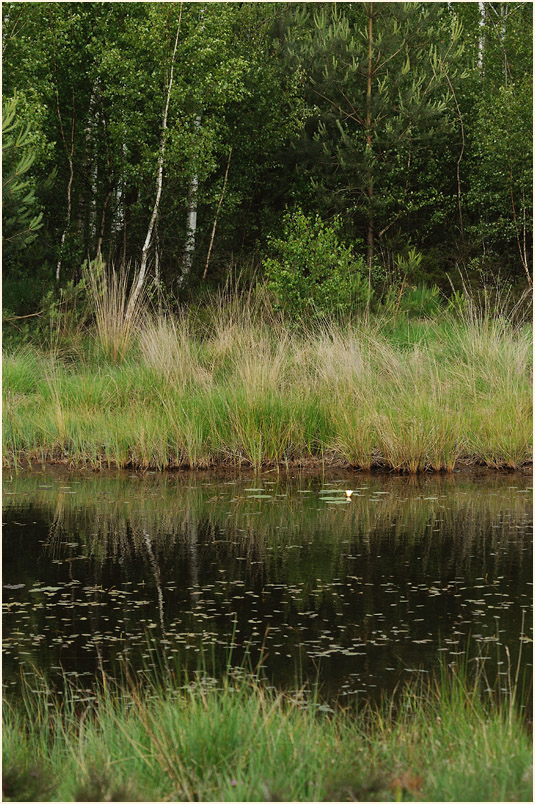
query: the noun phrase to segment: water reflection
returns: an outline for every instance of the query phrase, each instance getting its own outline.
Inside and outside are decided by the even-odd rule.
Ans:
[[[490,676],[507,673],[507,653],[516,664],[520,646],[529,639],[527,612],[531,603],[531,540],[532,518],[530,479],[520,475],[393,477],[370,475],[232,480],[204,474],[155,476],[34,474],[4,479],[4,678],[12,684],[20,666],[34,666],[51,678],[61,671],[90,679],[99,668],[113,674],[126,658],[138,667],[154,662],[146,640],[157,644],[160,658],[194,669],[204,651],[216,665],[224,665],[232,648],[234,662],[240,662],[246,649],[253,664],[263,655],[266,671],[278,685],[293,684],[297,675],[303,679],[319,677],[328,693],[337,695],[366,694],[393,687],[399,680],[433,669],[441,655],[452,665],[467,657],[487,665]],[[522,664],[528,667],[531,650],[524,649]],[[347,487],[355,490],[350,500],[345,494]]]

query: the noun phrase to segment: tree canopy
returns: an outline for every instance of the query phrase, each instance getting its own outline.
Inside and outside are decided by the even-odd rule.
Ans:
[[[35,3],[9,2],[2,5],[4,144],[3,192],[4,282],[25,280],[41,290],[80,279],[83,263],[99,257],[116,266],[146,262],[146,272],[170,294],[193,298],[201,286],[218,287],[233,268],[266,270],[273,282],[273,249],[290,214],[302,215],[304,231],[335,232],[368,283],[367,299],[410,274],[409,280],[447,287],[461,275],[476,282],[497,275],[520,286],[531,282],[532,226],[532,11],[529,2],[441,3]]]

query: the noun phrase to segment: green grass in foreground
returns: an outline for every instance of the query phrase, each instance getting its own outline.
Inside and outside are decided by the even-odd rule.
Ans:
[[[3,741],[4,800],[90,801],[277,801],[368,800],[389,801],[532,801],[531,740],[511,703],[484,704],[477,685],[471,688],[454,676],[433,686],[407,689],[397,705],[381,709],[323,711],[317,701],[302,694],[279,694],[246,676],[230,678],[219,684],[204,676],[174,692],[153,689],[148,695],[132,686],[121,694],[103,688],[89,703],[79,700],[85,696],[71,692],[47,707],[47,696],[28,692],[25,704],[4,705]]]
[[[263,466],[293,462],[339,462],[365,469],[375,466],[402,471],[451,470],[460,462],[516,469],[532,459],[532,327],[515,325],[505,317],[492,318],[474,310],[456,315],[444,312],[434,320],[394,321],[379,317],[344,327],[335,324],[295,331],[283,319],[233,304],[194,317],[144,316],[125,340],[115,319],[110,333],[97,318],[98,328],[72,338],[67,352],[26,348],[3,355],[3,462],[60,459],[75,464],[134,466],[143,468],[204,467],[218,464]]]

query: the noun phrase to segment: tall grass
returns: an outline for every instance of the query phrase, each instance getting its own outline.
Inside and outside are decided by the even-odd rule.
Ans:
[[[397,700],[392,699],[378,708],[332,708],[304,689],[280,694],[260,682],[257,677],[229,673],[221,682],[202,674],[183,685],[169,683],[142,689],[136,681],[115,689],[105,682],[96,693],[66,687],[62,696],[55,696],[39,683],[26,693],[24,704],[4,704],[4,800],[59,800],[292,801],[373,800],[481,801],[532,800],[531,740],[510,699],[501,705],[483,698],[480,679],[469,684],[464,676],[444,675],[436,681],[408,687]]]
[[[336,323],[297,329],[271,310],[266,294],[221,298],[209,307],[180,316],[147,314],[145,301],[129,312],[129,289],[124,277],[97,272],[91,281],[95,308],[94,348],[85,350],[87,357],[68,363],[57,353],[45,361],[37,351],[6,355],[4,379],[4,460],[63,458],[73,463],[166,468],[176,466],[203,467],[222,463],[260,466],[289,462],[340,463],[366,469],[376,466],[403,472],[450,470],[462,463],[517,468],[532,460],[532,358],[530,325],[466,305],[461,313],[444,312],[433,320],[401,321],[378,316],[344,326]],[[32,360],[32,383],[23,379]]]
[[[113,266],[107,266],[99,259],[84,268],[84,279],[89,290],[89,295],[93,308],[97,341],[106,358],[115,363],[123,360],[144,317],[146,306],[146,281],[139,292],[135,291],[138,275],[128,270],[115,270]]]

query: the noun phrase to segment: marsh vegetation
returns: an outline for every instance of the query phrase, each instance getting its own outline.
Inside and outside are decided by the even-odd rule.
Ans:
[[[462,472],[391,477],[340,470],[320,476],[295,470],[293,479],[276,472],[230,477],[228,473],[73,472],[58,466],[54,472],[7,472],[4,481],[4,795],[7,800],[165,800],[474,800],[524,800],[529,796],[531,533],[530,482],[525,475]]]
[[[2,137],[4,578],[4,800],[529,800],[531,529],[529,474],[532,462],[532,15],[529,3],[4,3],[2,7],[3,103]]]
[[[532,345],[527,301],[508,309],[488,309],[470,298],[431,317],[387,313],[363,316],[347,323],[323,320],[297,325],[273,309],[271,296],[260,288],[246,295],[225,294],[205,307],[178,315],[149,313],[143,296],[128,313],[130,290],[113,286],[113,273],[93,291],[92,328],[75,327],[67,314],[62,327],[55,321],[48,340],[45,332],[39,348],[29,345],[5,353],[3,367],[4,419],[4,460],[8,465],[58,460],[74,466],[155,468],[159,469],[291,465],[343,465],[361,469],[380,468],[402,472],[452,470],[462,463],[496,468],[519,468],[532,460]]]
[[[68,688],[61,700],[45,694],[46,688],[28,690],[24,704],[4,706],[4,800],[110,801],[530,801],[532,792],[531,741],[510,699],[504,704],[482,700],[481,680],[469,683],[465,676],[445,675],[432,684],[414,684],[405,691],[395,707],[383,706],[356,711],[349,707],[332,709],[317,702],[313,695],[278,693],[247,674],[229,673],[223,681],[201,676],[177,689],[154,687],[149,695],[132,682],[128,688],[102,687],[89,699]]]

